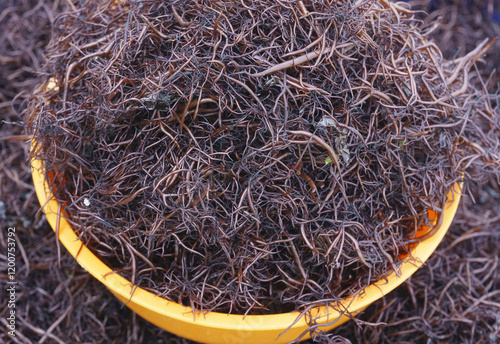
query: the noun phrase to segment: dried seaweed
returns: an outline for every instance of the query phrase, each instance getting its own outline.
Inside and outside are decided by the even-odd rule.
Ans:
[[[55,86],[41,86],[29,123],[39,147],[34,156],[44,161],[55,194],[82,240],[116,271],[142,287],[199,310],[254,314],[287,311],[336,301],[391,273],[398,273],[398,266],[422,224],[428,224],[427,209],[441,212],[445,193],[463,177],[484,180],[490,175],[499,176],[499,135],[498,97],[472,86],[473,66],[491,43],[485,40],[464,57],[450,62],[442,58],[439,48],[420,31],[410,9],[383,1],[341,1],[337,3],[291,1],[239,3],[232,1],[178,2],[115,2],[87,1],[56,19],[53,43],[49,51],[49,65]]]

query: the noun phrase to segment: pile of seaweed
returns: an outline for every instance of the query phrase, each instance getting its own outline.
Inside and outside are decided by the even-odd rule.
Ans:
[[[484,40],[471,53],[452,61],[444,60],[437,46],[426,38],[408,7],[380,0],[334,1],[165,1],[88,1],[75,7],[57,18],[48,57],[51,82],[41,86],[32,108],[29,124],[37,145],[31,156],[42,160],[55,197],[64,207],[63,212],[86,245],[121,275],[141,287],[198,310],[258,314],[308,309],[319,304],[331,304],[392,273],[397,273],[412,244],[434,234],[428,209],[441,214],[449,189],[463,178],[500,177],[500,122],[498,97],[472,85],[476,61],[492,43]],[[423,234],[419,230],[425,224],[431,228]]]

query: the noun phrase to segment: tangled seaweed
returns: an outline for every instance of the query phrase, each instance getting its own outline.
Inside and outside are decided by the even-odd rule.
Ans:
[[[497,97],[471,85],[474,64],[492,42],[485,41],[459,60],[445,61],[436,45],[428,40],[404,5],[372,0],[327,2],[285,1],[140,1],[120,2],[91,0],[58,17],[49,56],[52,83],[41,88],[29,122],[38,146],[32,155],[43,161],[53,192],[77,233],[90,249],[132,283],[197,310],[252,314],[289,311],[329,303],[355,293],[391,273],[396,273],[422,225],[429,225],[428,209],[441,213],[448,190],[460,179],[500,175],[500,120]]]

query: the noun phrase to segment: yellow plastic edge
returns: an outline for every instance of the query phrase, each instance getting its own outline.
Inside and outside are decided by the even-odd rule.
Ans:
[[[264,315],[231,315],[214,312],[193,314],[192,309],[164,299],[138,287],[134,289],[129,281],[115,273],[89,250],[78,238],[67,221],[63,217],[59,217],[59,240],[76,259],[81,266],[102,283],[121,301],[143,318],[165,330],[188,339],[204,343],[287,343],[294,340],[307,329],[308,325],[303,317],[287,331],[283,333],[299,316],[298,312]],[[386,278],[369,286],[358,296],[346,298],[343,303],[351,313],[355,314],[394,289],[406,280],[423,264],[436,248],[446,233],[455,215],[461,196],[461,184],[457,183],[447,196],[448,201],[443,212],[441,226],[433,236],[419,243],[412,251],[413,261],[403,262],[400,269],[400,277],[393,273]],[[33,181],[38,198],[49,223],[55,232],[57,226],[59,205],[53,198],[44,177],[42,162],[34,158],[31,162]],[[336,327],[350,319],[330,307],[318,307],[314,313],[321,317],[317,320],[318,324],[330,324],[321,329],[326,331]],[[308,334],[301,339],[308,339]]]

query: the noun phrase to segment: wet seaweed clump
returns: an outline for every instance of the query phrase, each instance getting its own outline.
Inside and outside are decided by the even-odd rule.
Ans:
[[[381,0],[335,1],[101,1],[89,0],[58,17],[48,53],[49,81],[40,87],[28,121],[37,145],[31,156],[42,160],[55,197],[64,206],[62,211],[86,245],[116,271],[138,286],[197,310],[249,314],[261,314],[301,310],[338,301],[399,270],[402,259],[411,259],[410,245],[433,234],[428,209],[441,214],[446,194],[461,178],[480,181],[500,177],[500,121],[498,95],[491,95],[471,82],[476,77],[475,64],[492,42],[484,41],[468,54],[454,61],[446,61],[406,6]],[[417,232],[425,224],[431,228],[425,233]]]

